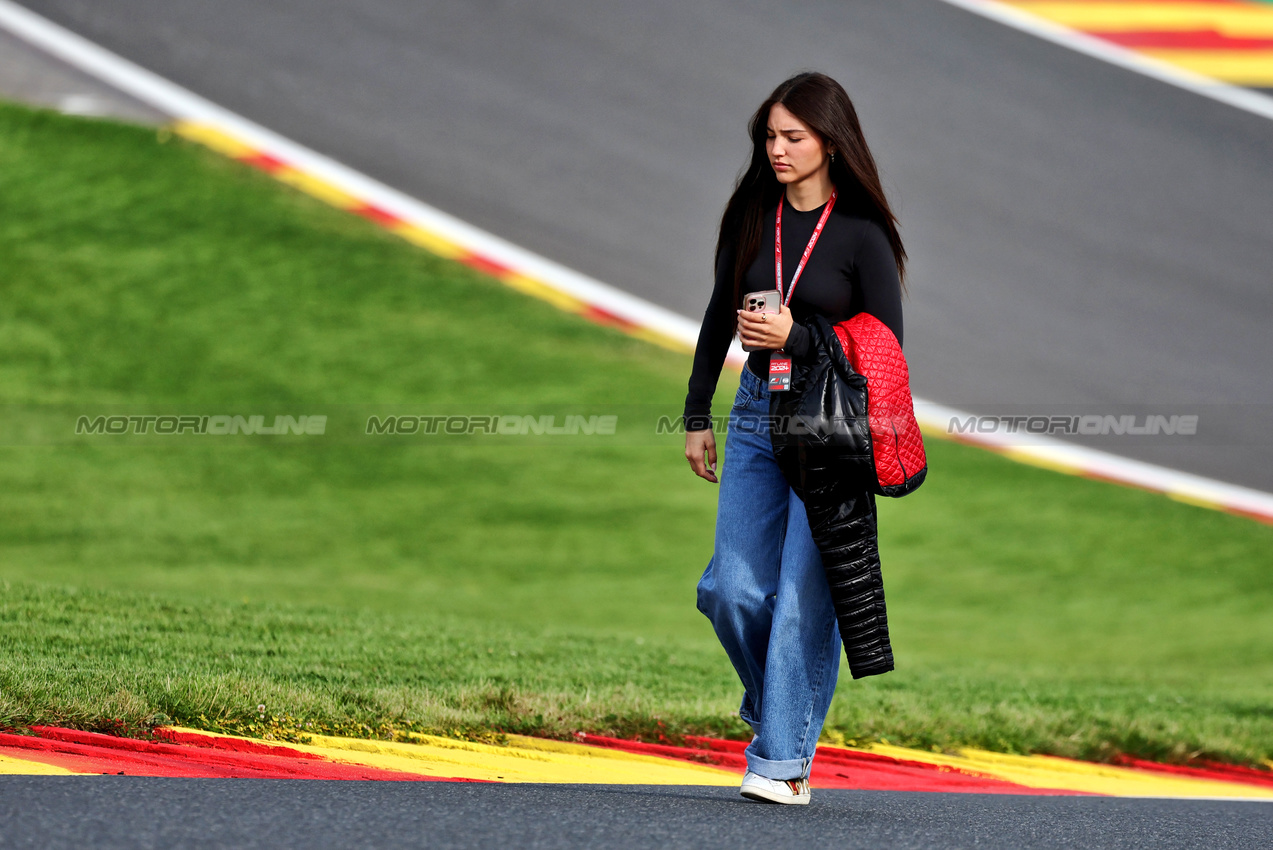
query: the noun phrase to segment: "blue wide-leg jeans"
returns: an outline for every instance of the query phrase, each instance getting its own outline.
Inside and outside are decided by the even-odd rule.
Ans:
[[[812,538],[803,503],[790,488],[775,461],[768,430],[769,392],[762,380],[745,368],[729,421],[719,494],[714,553],[697,587],[697,606],[710,620],[745,689],[739,715],[752,727],[755,736],[745,752],[749,769],[774,781],[807,777],[838,677],[840,637],[821,557]]]

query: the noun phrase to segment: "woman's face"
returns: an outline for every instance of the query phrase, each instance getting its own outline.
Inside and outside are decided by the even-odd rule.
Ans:
[[[829,165],[826,148],[820,136],[781,104],[774,104],[771,108],[768,120],[766,150],[771,165],[779,182],[787,185],[800,182]]]

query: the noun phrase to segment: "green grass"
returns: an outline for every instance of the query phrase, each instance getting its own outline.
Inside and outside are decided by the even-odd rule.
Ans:
[[[628,735],[741,734],[738,684],[705,619],[694,609],[694,585],[710,554],[716,491],[690,475],[675,440],[611,441],[273,439],[122,441],[39,433],[42,412],[148,404],[203,411],[304,413],[380,404],[456,408],[638,404],[675,413],[683,397],[689,360],[556,311],[200,149],[141,129],[0,106],[0,403],[7,412],[0,458],[0,726],[51,723],[134,732],[160,721],[283,736],[318,730],[380,736],[407,729],[481,735],[500,730],[563,736],[579,729]],[[964,745],[1105,759],[1118,751],[1177,761],[1199,756],[1254,764],[1273,755],[1273,582],[1268,571],[1273,528],[1141,492],[1053,474],[953,443],[930,443],[931,479],[914,497],[881,504],[881,542],[898,671],[840,685],[828,727],[830,737],[944,748]]]

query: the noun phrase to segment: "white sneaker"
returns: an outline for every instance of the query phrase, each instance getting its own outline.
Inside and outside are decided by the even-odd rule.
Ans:
[[[811,797],[811,790],[807,779],[779,780],[772,780],[748,770],[744,777],[740,790],[742,796],[752,800],[784,804],[801,805],[809,804]]]

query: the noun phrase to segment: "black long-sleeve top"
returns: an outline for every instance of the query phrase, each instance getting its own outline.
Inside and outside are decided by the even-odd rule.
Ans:
[[[878,224],[836,204],[800,278],[789,305],[795,320],[784,350],[797,359],[811,355],[812,336],[802,323],[818,312],[835,324],[862,312],[870,313],[891,329],[901,345],[903,334],[900,282],[894,257],[885,230]],[[737,317],[733,294],[733,254],[723,250],[716,269],[715,284],[699,334],[684,412],[686,430],[703,430],[711,427],[711,403],[726,355],[736,331]],[[824,208],[800,212],[783,199],[783,293],[788,291],[793,274]],[[739,294],[775,289],[773,245],[777,207],[766,212],[758,254],[745,273]],[[770,350],[750,352],[747,368],[764,379],[768,374]]]

